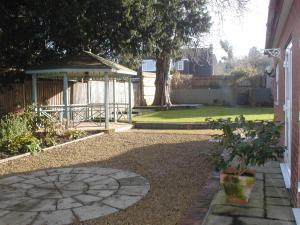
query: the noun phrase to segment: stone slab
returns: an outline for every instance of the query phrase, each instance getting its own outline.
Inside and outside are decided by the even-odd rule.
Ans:
[[[206,220],[204,224],[205,225],[233,225],[233,218],[231,217],[223,216],[213,215],[209,215]]]
[[[277,187],[281,187],[284,188],[285,186],[284,180],[283,179],[267,178],[265,181],[265,186]]]
[[[42,225],[60,225],[64,224],[77,223],[81,221],[93,219],[124,209],[140,200],[150,190],[150,183],[144,178],[135,173],[116,169],[92,167],[81,167],[71,168],[57,168],[23,174],[16,176],[0,178],[0,225],[23,225],[27,224]]]
[[[1,216],[0,221],[0,225],[17,225],[32,224],[32,223],[34,219],[37,215],[39,213],[35,212],[12,212],[3,216]]]
[[[43,224],[52,225],[61,225],[70,224],[76,221],[76,219],[71,211],[72,210],[56,210],[58,211],[44,212],[40,213],[37,218],[36,218],[32,224],[33,225],[39,225]]]
[[[78,218],[82,221],[93,219],[110,214],[118,211],[117,209],[110,207],[106,205],[93,205],[89,206],[84,206],[72,209]]]
[[[252,193],[250,198],[248,204],[242,206],[248,208],[250,207],[253,208],[263,208],[264,204],[263,199],[264,198],[260,196],[262,195],[255,195],[255,193]],[[229,203],[226,202],[226,197],[224,191],[219,191],[221,192],[218,192],[211,204],[212,205],[227,205],[238,206],[240,205]]]
[[[256,218],[241,217],[237,218],[237,223],[235,224],[250,225],[296,225],[296,223],[292,222],[282,221],[278,221],[270,219]]]
[[[291,203],[289,199],[285,198],[277,198],[267,197],[266,200],[266,204],[268,205],[272,205],[287,206],[291,206]]]
[[[272,206],[268,205],[266,209],[267,213],[267,217],[273,219],[275,219],[287,221],[294,221],[295,219],[293,215],[292,209],[291,207],[283,206]]]
[[[249,208],[236,206],[224,205],[213,205],[211,211],[214,214],[216,214],[230,216],[240,216],[257,217],[264,217],[264,209],[262,208]]]
[[[285,188],[273,187],[265,187],[266,197],[276,197],[285,198],[289,198],[289,194]]]

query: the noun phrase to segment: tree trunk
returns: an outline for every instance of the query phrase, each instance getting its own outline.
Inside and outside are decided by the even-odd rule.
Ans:
[[[157,57],[156,62],[156,70],[155,91],[155,95],[154,100],[152,105],[166,106],[168,107],[172,105],[170,98],[170,64],[171,60],[170,57]]]

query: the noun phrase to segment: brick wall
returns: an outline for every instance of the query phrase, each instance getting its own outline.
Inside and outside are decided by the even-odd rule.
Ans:
[[[274,47],[281,47],[281,59],[279,63],[280,72],[279,79],[279,101],[277,105],[276,104],[274,109],[275,113],[275,120],[284,121],[284,114],[283,107],[285,100],[285,72],[283,66],[284,59],[285,55],[285,49],[290,39],[293,44],[292,53],[293,51],[292,62],[292,69],[293,73],[292,78],[292,135],[292,151],[291,158],[292,156],[291,181],[291,190],[293,201],[295,207],[300,207],[300,193],[298,193],[298,183],[300,180],[300,164],[299,153],[300,149],[299,142],[299,113],[300,109],[299,105],[300,99],[300,35],[300,19],[299,15],[300,7],[300,1],[294,1],[293,5],[290,12],[283,32],[280,38],[279,43],[274,43]],[[283,128],[282,137],[282,143],[284,143],[284,130]]]

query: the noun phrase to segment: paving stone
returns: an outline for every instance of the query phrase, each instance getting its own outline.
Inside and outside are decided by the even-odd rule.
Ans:
[[[87,178],[94,176],[94,174],[75,174],[75,178],[74,176],[72,180],[75,181],[82,181]]]
[[[36,185],[43,184],[46,182],[38,178],[30,178],[32,179],[27,179],[22,182],[26,184],[31,184]]]
[[[34,221],[32,225],[39,225],[43,224],[52,225],[61,225],[68,224],[72,223],[76,221],[76,219],[71,211],[72,210],[58,210],[56,211],[48,212],[44,212],[40,213],[36,220]]]
[[[11,176],[13,177],[9,177],[0,179],[0,184],[7,185],[9,185],[15,183],[21,182],[25,180],[23,177],[17,176]]]
[[[82,191],[80,190],[75,191],[71,190],[60,190],[61,194],[62,194],[63,198],[65,198],[77,195],[82,193]]]
[[[6,210],[2,209],[0,209],[0,217],[1,217],[11,212],[11,211]]]
[[[24,196],[22,197],[10,198],[5,200],[1,200],[0,203],[1,208],[3,209],[7,209],[14,208],[14,206],[23,202],[25,202],[29,200],[30,200],[32,199],[28,197],[24,197]]]
[[[84,203],[82,204],[87,204],[92,202],[101,201],[103,198],[98,197],[93,195],[83,194],[79,195],[72,197],[74,198],[80,202]]]
[[[273,179],[271,178],[279,179],[283,179],[283,177],[281,173],[279,174],[265,174],[265,178],[268,179]]]
[[[291,206],[291,203],[289,199],[283,198],[277,198],[267,197],[266,200],[267,205],[276,205],[287,206]]]
[[[283,179],[279,179],[269,178],[265,180],[265,186],[278,187],[283,187],[284,189],[285,185],[284,181]]]
[[[120,186],[122,187],[118,190],[119,191],[115,193],[118,195],[140,195],[144,196],[148,191],[150,189],[150,185],[146,186]]]
[[[67,209],[83,206],[83,205],[76,200],[72,198],[62,198],[64,199],[59,199],[57,202],[57,208],[60,209]]]
[[[289,195],[286,189],[285,188],[273,187],[265,187],[266,197],[274,197],[289,198]]]
[[[139,176],[136,174],[131,172],[125,171],[119,171],[121,172],[114,173],[109,175],[109,176],[114,178],[117,179],[126,178]]]
[[[11,186],[12,187],[22,189],[30,189],[34,187],[34,185],[32,184],[20,183],[16,183],[9,186]]]
[[[296,223],[292,222],[283,221],[279,221],[268,219],[256,218],[241,217],[237,218],[237,223],[235,224],[252,225],[296,225]]]
[[[82,182],[77,181],[75,182],[70,183],[68,182],[55,182],[55,185],[59,188],[64,189],[62,190],[74,191],[81,190],[79,191],[84,191],[88,189],[88,185],[87,184]]]
[[[256,180],[255,184],[252,191],[255,192],[263,192],[263,189],[264,185],[263,181]]]
[[[106,177],[108,176],[98,175],[99,174],[92,176],[82,180],[82,181],[87,182],[91,182],[100,181],[108,178]]]
[[[115,194],[117,190],[90,190],[86,192],[88,194],[97,196],[103,198],[105,198],[114,194],[114,192]]]
[[[27,192],[28,196],[32,197],[33,198],[45,198],[50,195],[55,195],[57,199],[62,197],[60,193],[56,190],[50,189],[39,189],[33,188],[35,189],[31,189]],[[52,196],[51,198],[53,198]]]
[[[29,211],[33,212],[38,211],[43,211],[56,210],[56,200],[54,199],[30,199],[30,200],[23,202],[20,203],[16,205],[14,205],[14,209],[18,211]]]
[[[69,173],[74,169],[72,168],[52,168],[54,169],[50,169],[46,170],[46,174],[47,173],[50,175],[56,175]]]
[[[134,177],[124,178],[122,178],[118,180],[120,182],[121,186],[135,186],[148,185],[148,181],[145,178],[138,176]]]
[[[267,217],[273,219],[285,220],[290,221],[294,221],[294,217],[293,214],[292,209],[291,207],[283,206],[273,206],[267,205]]]
[[[270,167],[272,168],[264,167],[255,167],[255,171],[261,173],[265,173],[280,174],[281,172],[281,171],[280,167]]]
[[[117,209],[110,207],[106,205],[95,205],[97,204],[90,206],[86,206],[75,208],[73,210],[77,217],[82,221],[96,218],[110,214],[118,211]]]
[[[251,208],[235,206],[225,205],[214,205],[211,210],[213,214],[216,214],[230,216],[239,216],[258,217],[263,217],[264,215],[264,209],[260,208]]]
[[[233,218],[231,217],[221,216],[213,215],[209,215],[206,220],[204,224],[205,225],[233,225]]]
[[[89,188],[90,190],[105,189],[112,189],[114,190],[119,188],[119,183],[115,180],[111,178],[110,178],[90,183],[89,184]]]
[[[58,178],[58,181],[70,181],[77,175],[75,174],[60,174]]]
[[[0,221],[0,225],[23,225],[32,224],[33,219],[36,217],[37,213],[38,212],[12,212],[10,213],[5,215],[1,217]]]
[[[23,177],[27,179],[30,178],[34,178],[38,177],[47,176],[47,173],[43,170],[41,171],[31,172],[28,174],[22,174],[18,176]]]
[[[273,167],[277,168],[280,168],[280,163],[277,161],[268,161],[270,162],[266,162],[264,166],[264,167],[269,168],[275,168]]]
[[[260,195],[255,195],[255,193],[252,193],[249,200],[248,204],[242,206],[244,207],[248,207],[263,208],[264,204],[263,199]],[[236,204],[228,203],[226,201],[226,197],[224,191],[219,191],[212,202],[211,205],[225,205],[240,206]]]
[[[255,176],[256,180],[263,180],[263,173],[256,173]]]
[[[111,213],[116,212],[120,209],[124,209],[140,200],[148,191],[150,186],[146,179],[134,173],[115,169],[92,167],[81,167],[79,168],[61,168],[49,169],[45,171],[37,171],[31,174],[22,174],[19,176],[0,178],[0,225],[39,224],[47,225],[58,224],[69,224],[75,222],[97,218]],[[115,174],[115,178],[110,176]]]
[[[118,195],[114,195],[110,197],[109,197],[102,201],[104,203],[110,206],[120,209],[124,209],[133,204],[142,198],[140,197],[142,196],[134,196]]]

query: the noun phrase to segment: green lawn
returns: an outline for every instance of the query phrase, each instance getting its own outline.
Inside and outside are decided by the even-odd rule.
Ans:
[[[205,118],[209,117],[214,119],[221,118],[225,118],[229,117],[234,118],[239,115],[244,115],[247,120],[273,120],[273,108],[265,107],[235,107],[213,106],[204,106],[197,109],[190,109],[172,110],[164,111],[146,112],[141,115],[133,117],[133,121],[138,122],[205,122]]]

